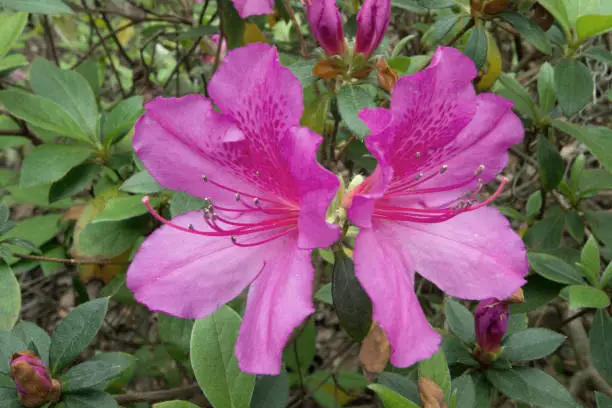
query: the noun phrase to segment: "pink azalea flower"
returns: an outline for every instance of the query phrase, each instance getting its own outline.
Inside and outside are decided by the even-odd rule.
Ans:
[[[273,13],[274,0],[232,0],[234,5],[240,16],[243,19],[253,15],[264,15]]]
[[[358,13],[357,20],[357,31],[355,47],[355,52],[364,54],[366,58],[369,58],[373,52],[377,49],[381,42],[389,25],[391,9],[391,0],[366,0]]]
[[[475,331],[477,342],[481,349],[486,352],[496,353],[499,349],[502,340],[507,330],[508,319],[509,315],[509,307],[507,303],[494,298],[488,298],[479,303],[475,311]]]
[[[331,56],[344,54],[345,48],[345,42],[342,24],[342,18],[337,6],[336,0],[306,0],[305,5],[309,24],[313,35],[327,54]]]
[[[330,246],[339,236],[338,228],[326,223],[325,213],[338,188],[338,179],[316,161],[316,152],[322,137],[299,125],[303,107],[302,90],[298,79],[286,68],[280,65],[276,49],[264,44],[254,43],[230,52],[209,83],[209,93],[218,110],[214,109],[210,100],[198,95],[191,95],[181,98],[157,98],[146,105],[146,112],[136,125],[134,140],[135,151],[153,177],[165,187],[212,200],[212,206],[205,212],[189,212],[167,221],[150,209],[165,225],[152,233],[142,245],[128,271],[127,284],[137,300],[153,310],[185,318],[204,318],[235,297],[250,285],[245,315],[236,347],[240,368],[247,372],[262,374],[280,373],[282,351],[290,333],[313,311],[312,296],[313,269],[310,259],[310,249]]]
[[[365,142],[379,163],[374,173],[352,192],[345,202],[350,220],[361,229],[355,241],[354,258],[357,276],[373,303],[373,317],[387,334],[393,351],[391,361],[396,366],[409,366],[432,355],[439,347],[440,337],[429,325],[413,289],[415,270],[449,295],[470,299],[507,298],[523,285],[528,266],[524,245],[502,214],[486,205],[496,197],[507,180],[503,179],[501,188],[485,202],[477,202],[476,197],[483,184],[493,179],[506,165],[508,148],[522,139],[524,131],[521,122],[511,110],[511,103],[493,94],[476,95],[471,81],[478,74],[472,61],[455,49],[441,47],[436,52],[429,67],[423,71],[400,79],[393,90],[390,108],[366,108],[359,113],[372,132]]]

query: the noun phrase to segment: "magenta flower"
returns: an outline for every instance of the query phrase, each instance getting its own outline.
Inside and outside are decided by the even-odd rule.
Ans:
[[[264,15],[273,13],[274,0],[232,0],[234,5],[240,16],[243,19],[253,15]]]
[[[309,24],[313,35],[324,50],[329,56],[345,54],[345,42],[342,24],[342,19],[335,0],[306,0],[305,5]]]
[[[372,132],[365,143],[378,160],[378,166],[372,175],[348,195],[344,203],[351,221],[360,228],[355,244],[354,258],[357,276],[373,303],[373,317],[385,331],[392,347],[391,362],[397,366],[408,366],[433,354],[438,348],[440,336],[429,326],[413,289],[415,270],[450,295],[469,299],[506,298],[523,285],[528,266],[524,245],[502,214],[486,205],[496,197],[507,180],[503,180],[500,189],[483,203],[475,200],[484,183],[490,181],[506,165],[508,148],[522,139],[523,129],[521,122],[511,110],[511,103],[493,94],[475,95],[471,80],[478,74],[473,62],[456,49],[440,47],[436,52],[429,67],[421,72],[400,79],[393,90],[390,108],[366,108],[359,113]]]
[[[499,349],[502,340],[507,330],[509,310],[509,306],[504,302],[494,298],[488,298],[479,303],[475,311],[475,328],[477,343],[484,352],[496,353]]]
[[[203,318],[239,294],[250,284],[245,315],[236,347],[240,368],[247,372],[262,374],[280,373],[282,351],[290,333],[313,311],[312,296],[313,269],[310,259],[310,249],[330,246],[339,236],[337,227],[326,224],[325,213],[339,186],[337,178],[316,162],[316,152],[322,138],[299,124],[303,108],[302,91],[299,80],[286,68],[280,65],[276,49],[256,42],[230,52],[209,83],[209,93],[218,110],[214,109],[210,100],[198,95],[181,98],[156,99],[146,105],[146,112],[136,125],[134,140],[135,151],[153,177],[163,186],[212,200],[208,211],[187,213],[168,221],[155,214],[164,225],[148,237],[141,247],[128,271],[127,285],[135,294],[136,299],[153,310],[185,318]]]
[[[378,48],[384,36],[389,24],[391,8],[391,0],[365,0],[357,16],[357,31],[355,49],[355,53],[363,53],[366,58],[369,58],[374,51]]]

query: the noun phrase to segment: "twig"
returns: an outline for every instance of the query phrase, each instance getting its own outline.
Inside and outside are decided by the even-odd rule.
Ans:
[[[143,402],[151,404],[162,401],[173,400],[179,398],[184,399],[188,399],[201,392],[198,383],[186,386],[172,389],[144,392],[136,392],[113,396],[119,405],[127,405],[139,402]]]
[[[74,265],[82,264],[85,265],[89,264],[96,265],[127,265],[130,263],[123,261],[101,260],[79,259],[58,258],[52,257],[33,255],[28,255],[24,254],[12,253],[13,256],[21,259],[36,260],[40,261],[62,263]]]
[[[120,53],[126,61],[132,68],[133,62],[127,53],[117,36],[114,30],[110,21],[104,12],[100,12],[103,20],[107,28],[111,33],[111,37],[114,41],[118,47]],[[96,7],[101,7],[99,0],[95,0]]]
[[[72,70],[76,68],[90,57],[96,49],[109,39],[114,35],[116,35],[122,31],[127,29],[137,24],[145,22],[152,21],[153,20],[149,20],[143,19],[144,20],[132,21],[128,22],[128,23],[121,26],[115,30],[105,36],[98,42],[90,47],[90,48],[70,69]]]
[[[289,1],[290,0],[282,0],[283,5],[290,18],[295,29],[296,34],[300,45],[300,52],[304,58],[308,59],[309,58],[307,46],[305,41],[301,33],[299,25],[295,16],[295,13]]]
[[[470,29],[475,25],[475,21],[472,17],[469,22],[451,39],[447,45],[447,46],[451,46],[460,38]]]
[[[164,90],[168,86],[173,77],[178,74],[180,67],[193,53],[198,47],[202,37],[199,37],[185,54],[183,54],[176,64],[163,86]],[[219,44],[221,44],[222,38],[220,38]],[[177,47],[178,50],[178,44]]]
[[[57,67],[61,64],[59,63],[59,59],[53,36],[52,29],[49,23],[47,15],[42,17],[42,22],[49,47],[51,51],[52,56]]]

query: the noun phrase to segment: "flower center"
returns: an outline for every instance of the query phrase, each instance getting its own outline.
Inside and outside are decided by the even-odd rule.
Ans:
[[[299,208],[293,204],[247,193],[228,187],[211,180],[206,176],[202,176],[203,181],[221,189],[234,193],[236,205],[235,207],[224,207],[214,204],[213,199],[205,198],[209,205],[202,212],[203,219],[211,230],[204,231],[196,229],[191,223],[184,227],[162,217],[150,204],[148,195],[143,198],[143,203],[154,217],[164,224],[181,231],[197,235],[213,237],[229,237],[234,245],[241,247],[252,247],[270,242],[293,232],[297,231],[297,222],[299,214]]]
[[[508,181],[507,177],[501,177],[501,183],[497,190],[485,201],[479,202],[476,198],[482,189],[483,183],[479,176],[484,170],[484,164],[478,167],[470,178],[458,183],[433,187],[420,187],[425,183],[446,173],[449,168],[444,164],[439,170],[428,174],[418,173],[413,179],[396,179],[392,181],[383,198],[377,202],[374,212],[374,217],[391,220],[428,223],[439,223],[450,219],[462,213],[475,210],[484,207],[496,199],[501,193]],[[410,204],[416,202],[416,198],[429,194],[452,191],[469,185],[477,181],[476,188],[470,193],[443,205],[435,207],[414,207]]]

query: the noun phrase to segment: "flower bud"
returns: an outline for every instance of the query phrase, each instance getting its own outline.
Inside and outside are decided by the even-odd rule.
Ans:
[[[423,408],[446,408],[447,406],[446,401],[445,403],[444,393],[440,386],[431,379],[426,377],[421,377],[418,382],[418,389],[422,404],[423,404]]]
[[[384,57],[380,57],[377,61],[376,67],[377,65],[378,80],[381,87],[388,92],[391,93],[396,83],[399,79],[399,75],[388,65]]]
[[[389,24],[391,8],[391,4],[390,0],[365,0],[357,16],[357,31],[355,49],[355,53],[362,53],[368,59],[380,44],[384,36]]]
[[[313,35],[321,46],[329,56],[345,54],[345,42],[342,24],[342,18],[336,4],[336,0],[306,0],[306,9],[308,21]]]
[[[499,349],[501,341],[507,329],[507,325],[509,310],[508,305],[504,302],[493,298],[489,298],[480,302],[475,311],[475,329],[477,342],[482,352],[489,353],[496,353]]]
[[[31,351],[26,350],[14,353],[11,360],[10,367],[10,372],[17,388],[20,403],[27,408],[36,408],[48,402],[54,402],[58,401],[61,394],[61,387],[58,381],[52,379],[44,363]]]

